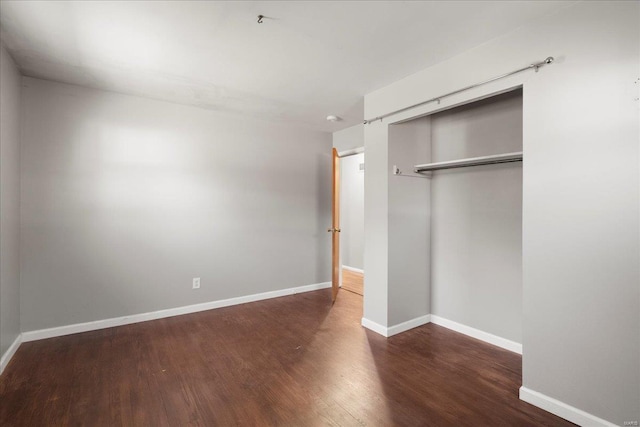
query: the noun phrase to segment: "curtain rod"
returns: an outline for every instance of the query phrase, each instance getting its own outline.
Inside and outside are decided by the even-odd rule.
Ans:
[[[545,65],[551,64],[555,61],[553,57],[548,57],[543,61],[534,63],[520,69],[498,76],[489,79],[463,88],[416,104],[378,116],[372,119],[364,120],[364,124],[369,124],[377,120],[381,121],[385,118],[395,114],[409,110],[435,101],[440,102],[441,99],[447,97],[475,88],[500,79],[528,70],[533,69],[537,72],[539,68],[543,67]]]

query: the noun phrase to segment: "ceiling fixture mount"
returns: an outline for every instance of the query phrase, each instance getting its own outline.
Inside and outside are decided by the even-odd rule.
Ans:
[[[263,20],[264,16],[262,15],[258,15],[257,23],[262,24],[263,22]]]
[[[341,119],[340,117],[333,115],[328,115],[326,118],[327,121],[334,122],[340,121]]]

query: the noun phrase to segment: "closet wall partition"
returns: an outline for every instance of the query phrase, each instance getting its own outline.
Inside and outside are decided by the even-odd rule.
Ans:
[[[403,323],[407,318],[412,319],[420,318],[430,311],[430,289],[428,284],[430,280],[430,222],[429,215],[431,196],[431,181],[424,176],[415,174],[397,175],[390,173],[388,180],[388,215],[388,299],[389,303],[388,324],[395,325]],[[430,159],[430,143],[431,131],[430,120],[426,118],[389,126],[388,167],[391,172],[396,168],[410,172],[417,159]]]

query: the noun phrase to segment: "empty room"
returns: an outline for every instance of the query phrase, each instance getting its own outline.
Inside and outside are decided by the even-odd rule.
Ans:
[[[640,1],[26,1],[0,0],[0,426],[640,426]]]

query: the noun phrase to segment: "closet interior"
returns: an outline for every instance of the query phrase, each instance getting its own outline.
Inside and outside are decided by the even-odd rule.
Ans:
[[[390,323],[403,320],[414,311],[416,315],[421,311],[521,344],[522,340],[522,181],[523,154],[522,89],[512,91],[401,123],[389,126],[389,207],[389,273]],[[421,308],[417,298],[422,298],[428,306]]]

